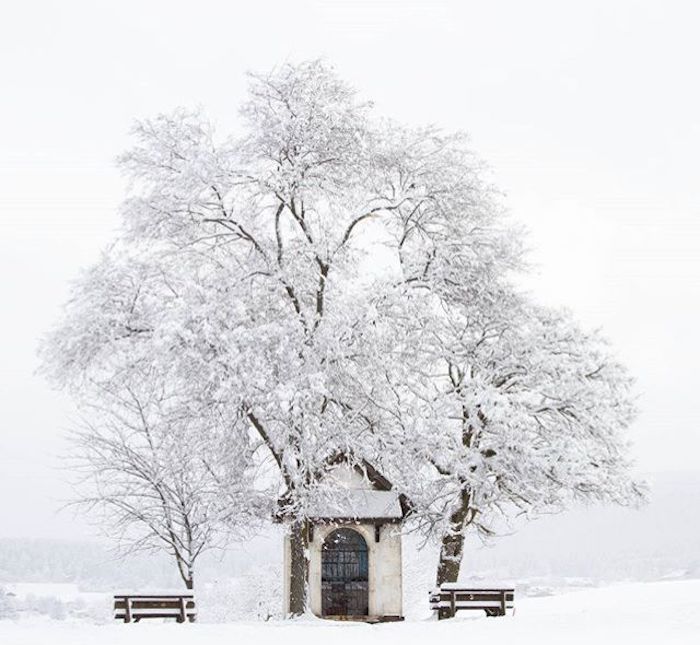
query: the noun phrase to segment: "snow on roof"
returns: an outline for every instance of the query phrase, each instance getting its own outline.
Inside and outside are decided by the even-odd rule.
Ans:
[[[346,489],[339,493],[336,489],[334,495],[328,499],[319,500],[311,504],[308,510],[308,516],[318,518],[370,519],[375,518],[401,519],[403,515],[397,492],[362,489]]]

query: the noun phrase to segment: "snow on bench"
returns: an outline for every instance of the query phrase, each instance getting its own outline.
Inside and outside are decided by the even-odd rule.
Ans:
[[[149,595],[123,594],[114,594],[114,618],[123,620],[126,624],[132,621],[137,622],[143,618],[175,618],[179,624],[186,621],[194,622],[196,618],[196,612],[193,594],[185,594],[179,595],[175,594]]]
[[[514,609],[514,588],[500,588],[466,587],[455,584],[446,584],[429,592],[430,609],[438,612],[438,619],[452,618],[458,610],[469,609],[484,610],[488,616],[505,616],[508,609]]]

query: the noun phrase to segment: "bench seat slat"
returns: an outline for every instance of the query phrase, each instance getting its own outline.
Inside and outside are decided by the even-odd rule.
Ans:
[[[493,600],[495,601],[459,601],[455,603],[455,608],[492,608],[501,607],[501,602]],[[440,608],[450,608],[452,604],[448,601],[440,601],[442,602],[430,604],[433,609]],[[512,601],[506,601],[506,608],[514,608],[514,602]]]
[[[163,616],[180,616],[180,610],[170,609],[160,609],[155,607],[151,609],[138,609],[131,612],[132,618],[138,616],[153,616],[156,614],[163,614]],[[188,609],[185,613],[188,615],[196,615],[197,612],[192,609]],[[124,617],[125,612],[121,611],[116,611],[113,615]]]
[[[130,602],[130,607],[133,609],[148,608],[158,607],[159,608],[167,609],[174,608],[178,609],[182,606],[180,601],[147,601],[138,600]],[[126,601],[115,601],[114,606],[115,609],[125,609],[126,605]],[[185,603],[186,607],[194,607],[194,602],[190,600]]]
[[[431,588],[435,590],[451,591],[465,589],[488,590],[494,591],[507,590],[514,590],[516,586],[512,585],[505,586],[495,585],[475,585],[469,586],[459,583],[443,583],[442,585]]]
[[[131,608],[131,613],[134,614],[142,612],[153,611],[157,611],[165,613],[171,612],[178,613],[181,611],[181,607],[163,607],[152,606],[148,607],[143,607]],[[184,608],[189,613],[194,613],[198,610],[193,606]],[[117,612],[125,613],[125,607],[114,607],[114,611]]]
[[[463,601],[479,601],[483,602],[496,601],[501,601],[503,597],[489,597],[471,596],[466,595],[459,597],[453,597],[431,598],[430,601],[433,602],[450,602],[454,601],[458,602]],[[508,602],[512,602],[514,600],[514,596],[507,597],[506,595],[505,600]]]
[[[502,597],[503,593],[487,593],[476,591],[459,591],[461,592],[432,594],[431,597],[444,599],[454,597],[460,598],[461,597],[473,596],[475,598],[480,598],[489,599]],[[508,598],[514,598],[514,592],[505,592],[505,596]]]
[[[473,587],[475,588],[459,587],[461,588],[443,589],[435,589],[431,590],[431,593],[444,593],[467,592],[499,593],[504,592],[513,592],[516,590],[512,588],[497,589],[491,588]]]
[[[124,595],[114,595],[114,600],[123,602],[128,599],[132,601],[147,601],[151,602],[160,601],[178,601],[182,598],[189,601],[195,600],[193,595],[174,596],[168,596],[162,595],[158,596]]]

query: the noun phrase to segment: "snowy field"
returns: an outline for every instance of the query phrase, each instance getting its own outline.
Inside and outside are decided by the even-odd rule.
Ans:
[[[700,636],[700,580],[623,584],[570,592],[547,597],[517,599],[515,616],[498,619],[482,617],[479,612],[463,612],[457,619],[439,622],[429,618],[394,624],[370,625],[328,622],[310,618],[291,622],[282,621],[183,625],[153,621],[128,625],[118,623],[99,625],[76,621],[57,621],[49,619],[11,620],[0,621],[0,643],[8,645],[107,645],[127,643],[131,645],[221,645],[233,643],[263,645],[302,645],[319,642],[354,645],[362,638],[362,645],[424,644],[482,642],[490,645],[544,643],[644,644],[697,643]]]

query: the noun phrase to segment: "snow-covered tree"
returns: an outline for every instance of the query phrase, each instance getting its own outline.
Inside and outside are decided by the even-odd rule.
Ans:
[[[0,586],[0,620],[14,618],[16,614],[16,606],[14,594],[10,593]]]
[[[65,318],[43,345],[44,368],[50,377],[69,390],[80,404],[81,419],[71,437],[70,463],[76,486],[76,505],[91,511],[105,533],[116,541],[121,551],[164,550],[172,556],[187,588],[193,587],[195,563],[201,553],[224,545],[231,536],[250,533],[270,506],[254,477],[252,455],[256,447],[250,440],[239,414],[214,400],[199,384],[188,381],[188,374],[168,360],[186,343],[182,337],[156,337],[152,325],[155,311],[176,310],[175,286],[185,288],[174,273],[168,276],[157,261],[148,265],[117,244],[76,284]],[[134,340],[149,336],[149,346]],[[178,341],[181,347],[161,345]]]
[[[506,424],[475,383],[488,383],[492,361],[502,360],[501,371],[507,373],[508,350],[497,341],[478,344],[472,322],[497,318],[519,346],[538,347],[535,319],[524,306],[505,317],[506,306],[484,309],[520,262],[519,243],[464,136],[429,128],[409,128],[374,116],[371,108],[324,63],[313,61],[252,77],[238,135],[220,136],[202,114],[181,110],[138,123],[135,129],[136,145],[119,159],[131,187],[122,207],[123,231],[100,263],[80,279],[64,319],[44,345],[45,367],[58,385],[68,388],[85,411],[92,433],[143,440],[146,427],[157,428],[164,446],[180,447],[204,465],[203,456],[228,439],[233,444],[203,470],[188,461],[208,484],[227,481],[232,527],[247,523],[251,500],[266,504],[289,523],[291,542],[291,611],[297,615],[306,609],[306,512],[331,455],[382,463],[413,498],[419,524],[458,535],[468,525],[486,526],[486,513],[472,517],[475,502],[467,502],[468,522],[439,522],[434,518],[458,512],[462,491],[469,490],[469,498],[501,502],[491,482],[511,463],[482,438],[483,459],[502,466],[501,470],[470,469],[477,443],[464,445],[461,423],[478,418],[477,402],[482,408],[481,435],[519,433],[525,451],[532,436],[546,442],[528,423],[555,425],[524,393],[513,406],[518,418]],[[550,393],[538,365],[549,346],[530,356],[529,388],[544,397]],[[575,396],[573,362],[560,367],[569,380],[567,396]],[[87,440],[82,450],[87,463],[101,463]],[[143,423],[131,392],[148,412]],[[550,439],[556,444],[564,431],[557,425]],[[129,490],[126,481],[116,478],[116,489]],[[495,354],[492,360],[481,354],[489,345]],[[231,468],[225,479],[219,469]]]
[[[184,400],[151,369],[131,373],[127,383],[106,385],[102,390],[99,399],[85,404],[86,419],[81,428],[73,433],[73,473],[77,475],[77,504],[92,510],[105,534],[116,541],[122,551],[163,550],[173,557],[180,575],[188,590],[193,588],[196,559],[205,551],[224,546],[230,538],[248,534],[257,526],[261,515],[269,514],[269,503],[252,485],[252,446],[239,419],[230,419],[225,408],[199,407],[197,400]]]
[[[221,410],[223,423],[245,424],[248,443],[261,449],[246,453],[259,481],[276,484],[292,534],[292,613],[305,609],[306,577],[304,517],[309,491],[325,468],[328,456],[341,451],[361,459],[377,446],[376,438],[386,420],[380,392],[368,391],[369,378],[386,359],[375,342],[378,312],[374,301],[385,291],[393,291],[397,279],[418,289],[427,277],[446,288],[459,276],[480,282],[516,263],[517,256],[492,190],[483,180],[480,167],[461,135],[446,135],[433,128],[410,129],[373,117],[370,107],[326,65],[316,61],[295,66],[285,65],[268,75],[252,77],[250,97],[241,111],[244,128],[242,136],[218,138],[202,114],[180,111],[137,124],[137,145],[120,158],[132,189],[123,206],[124,232],[97,275],[85,277],[63,323],[47,343],[48,368],[59,384],[70,386],[79,401],[99,402],[104,390],[122,392],[135,365],[155,369],[167,392],[177,394],[178,406],[189,419],[206,409]],[[381,240],[381,254],[390,270],[376,276],[367,239]],[[186,401],[196,401],[188,415]]]
[[[400,369],[391,378],[400,430],[386,437],[390,451],[413,452],[413,459],[389,460],[389,467],[413,467],[395,476],[414,501],[414,521],[431,536],[438,538],[441,547],[436,578],[437,584],[457,581],[464,552],[465,535],[472,530],[489,537],[515,516],[535,517],[538,513],[559,511],[575,501],[602,501],[628,505],[642,501],[644,489],[632,479],[626,431],[635,414],[632,380],[599,333],[584,333],[568,314],[535,305],[506,285],[491,283],[487,291],[460,288],[457,298],[436,297],[434,291],[408,297],[414,300],[411,315],[403,317],[400,351],[404,360],[386,363]],[[419,463],[424,465],[421,478],[414,475]],[[399,310],[406,311],[405,293]]]

